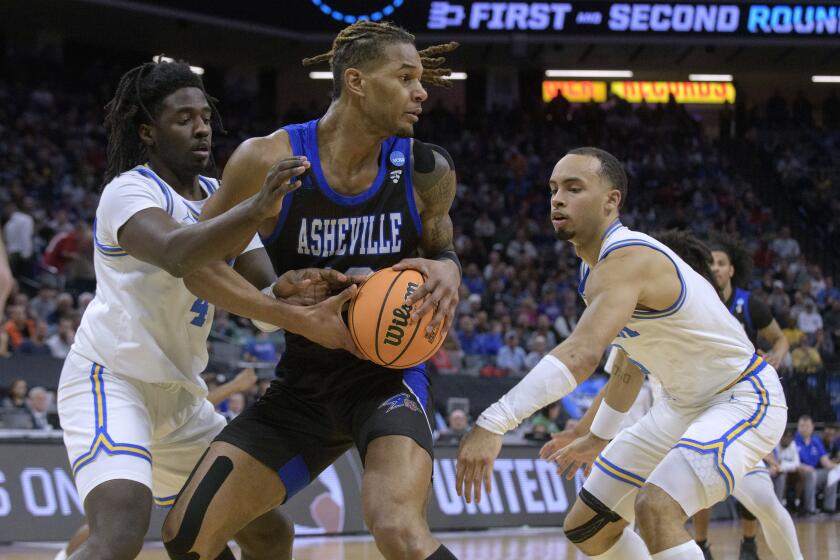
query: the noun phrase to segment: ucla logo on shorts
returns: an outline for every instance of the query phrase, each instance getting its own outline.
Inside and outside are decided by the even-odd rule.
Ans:
[[[395,166],[400,167],[405,164],[405,155],[400,151],[396,150],[390,153],[390,162]]]

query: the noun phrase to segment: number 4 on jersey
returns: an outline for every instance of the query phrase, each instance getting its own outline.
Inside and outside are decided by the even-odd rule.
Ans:
[[[193,304],[190,311],[197,314],[196,315],[189,324],[200,327],[203,326],[206,320],[209,309],[209,303],[205,300],[198,298]]]

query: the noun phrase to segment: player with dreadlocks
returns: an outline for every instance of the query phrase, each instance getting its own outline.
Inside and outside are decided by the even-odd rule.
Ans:
[[[200,79],[184,62],[144,63],[123,75],[113,100],[107,105],[108,167],[94,225],[96,296],[87,308],[62,371],[58,391],[58,409],[74,477],[91,532],[88,540],[70,556],[74,559],[131,559],[138,555],[149,525],[151,505],[170,506],[197,460],[226,423],[206,398],[207,388],[200,376],[208,361],[206,341],[212,324],[214,292],[205,300],[190,293],[182,279],[203,273],[204,268],[238,253],[235,269],[251,279],[262,274],[266,286],[275,278],[256,233],[258,223],[279,213],[284,195],[300,185],[289,180],[305,171],[309,163],[303,158],[284,158],[265,171],[256,193],[213,220],[198,222],[199,210],[219,187],[219,181],[200,175],[209,164],[214,106]],[[305,309],[268,296],[249,284],[251,293],[240,297],[231,311],[315,337],[327,330],[345,329],[339,318],[340,297]],[[287,521],[270,511],[236,535],[248,558],[276,558],[290,552],[291,530]],[[234,558],[228,548],[221,557]]]
[[[235,151],[224,171],[222,188],[203,210],[202,219],[218,215],[256,192],[270,163],[293,154],[305,155],[312,164],[300,188],[284,201],[281,215],[264,223],[259,230],[278,275],[291,268],[318,267],[361,273],[388,267],[418,269],[427,281],[407,302],[411,305],[426,298],[415,314],[434,313],[432,328],[450,325],[456,307],[460,275],[449,212],[456,186],[453,162],[445,149],[411,138],[427,94],[423,84],[448,85],[442,54],[458,47],[454,42],[417,51],[412,34],[388,22],[359,21],[338,33],[329,52],[303,61],[305,65],[328,62],[334,72],[332,105],[320,119],[287,126],[267,136],[247,140]],[[213,558],[240,526],[293,496],[355,444],[363,461],[362,504],[364,519],[385,559],[442,560],[455,557],[430,534],[425,512],[432,474],[432,408],[429,379],[423,366],[397,373],[346,352],[327,350],[307,337],[288,335],[286,351],[277,367],[278,376],[264,397],[230,423],[217,438],[176,501],[164,525],[164,542],[172,559]]]

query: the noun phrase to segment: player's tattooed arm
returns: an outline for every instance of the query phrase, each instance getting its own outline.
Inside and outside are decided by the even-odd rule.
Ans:
[[[456,180],[454,166],[448,153],[443,148],[414,141],[414,165],[412,176],[416,201],[422,224],[422,231],[419,248],[421,259],[407,259],[395,266],[396,270],[411,268],[419,270],[426,278],[425,284],[406,301],[410,305],[424,301],[412,316],[416,321],[430,311],[435,311],[428,330],[433,331],[441,325],[447,329],[452,323],[457,306],[461,275],[460,264],[454,251],[453,226],[449,214],[456,190]]]

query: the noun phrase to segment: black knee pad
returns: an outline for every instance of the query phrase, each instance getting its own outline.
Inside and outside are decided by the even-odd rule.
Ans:
[[[576,528],[565,531],[566,537],[573,543],[578,543],[583,542],[591,538],[607,525],[620,520],[621,516],[611,510],[593,495],[584,489],[581,489],[579,496],[582,501],[596,513],[595,517]]]
[[[200,556],[196,553],[191,551],[200,530],[204,516],[213,498],[233,469],[233,462],[227,457],[219,455],[201,480],[186,507],[177,535],[171,540],[163,543],[171,560],[199,560]],[[233,555],[227,556],[223,554],[219,558],[223,560],[233,559]]]
[[[458,560],[445,546],[441,545],[433,554],[426,558],[426,560]]]
[[[737,508],[740,514],[742,519],[750,521],[756,520],[756,518],[741,502],[736,500]]]

